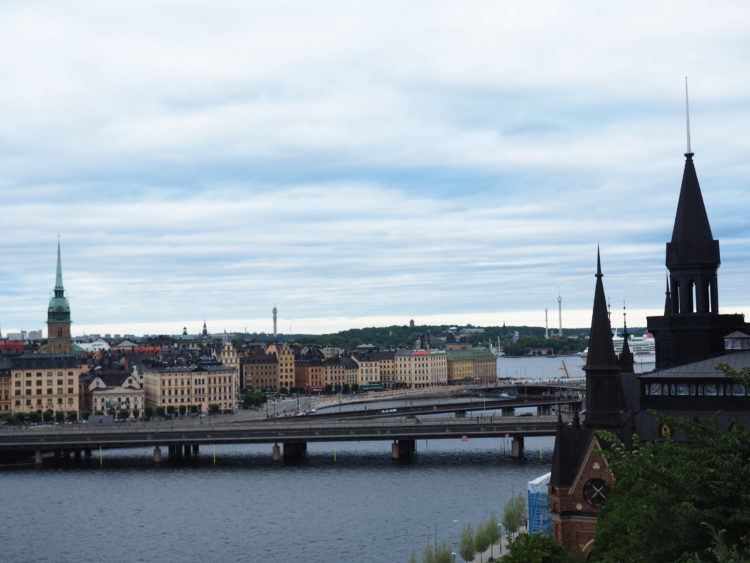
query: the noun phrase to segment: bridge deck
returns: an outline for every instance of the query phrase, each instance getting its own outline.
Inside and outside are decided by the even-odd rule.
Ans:
[[[394,421],[390,420],[346,421],[324,421],[312,423],[308,421],[285,421],[188,425],[173,427],[167,424],[130,424],[90,427],[38,427],[31,429],[5,429],[0,432],[0,451],[103,448],[115,448],[202,444],[355,441],[418,439],[444,439],[465,437],[540,436],[555,435],[557,418],[553,416],[534,417],[487,417],[472,419],[448,419],[436,421]]]

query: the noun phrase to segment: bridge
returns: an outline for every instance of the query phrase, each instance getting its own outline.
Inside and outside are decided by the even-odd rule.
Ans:
[[[402,405],[374,408],[366,403],[360,403],[361,407],[355,410],[338,410],[336,405],[330,405],[320,408],[316,413],[307,413],[307,417],[322,418],[331,417],[342,418],[376,418],[444,414],[455,413],[457,417],[465,416],[467,412],[479,411],[502,410],[504,416],[512,416],[514,408],[536,407],[539,415],[550,414],[555,407],[566,405],[581,407],[581,398],[571,398],[547,399],[533,398],[513,399],[488,396],[484,398],[473,398],[465,400],[458,400],[429,403],[422,400],[417,404],[404,400],[398,400]]]
[[[90,456],[93,450],[119,448],[154,447],[153,458],[156,463],[162,462],[161,447],[167,446],[170,458],[196,455],[201,445],[259,443],[273,444],[272,453],[274,460],[281,461],[282,454],[279,442],[283,445],[283,460],[292,461],[303,459],[308,442],[371,441],[392,441],[392,458],[399,460],[411,460],[415,451],[415,441],[423,439],[458,439],[500,437],[513,437],[512,456],[517,457],[523,456],[523,442],[525,436],[552,436],[556,433],[557,418],[553,416],[444,418],[427,421],[411,420],[319,421],[301,420],[257,421],[229,423],[168,425],[163,423],[126,424],[9,428],[0,430],[0,456],[22,455],[33,456],[37,464],[42,464],[45,454],[53,454],[60,458]]]

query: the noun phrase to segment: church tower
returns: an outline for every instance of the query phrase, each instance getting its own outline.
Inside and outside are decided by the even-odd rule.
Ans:
[[[71,340],[71,332],[70,327],[71,323],[69,302],[64,295],[64,289],[62,277],[61,254],[60,243],[58,239],[56,281],[54,289],[54,295],[49,302],[47,323],[48,331],[48,335],[47,352],[54,353],[69,353],[72,351]]]
[[[736,330],[744,331],[744,317],[736,314],[724,315],[719,314],[717,273],[720,263],[719,241],[713,238],[693,160],[694,153],[688,148],[671,241],[666,244],[666,265],[669,271],[664,316],[647,318],[648,331],[654,334],[656,342],[656,370],[724,354],[724,336]]]

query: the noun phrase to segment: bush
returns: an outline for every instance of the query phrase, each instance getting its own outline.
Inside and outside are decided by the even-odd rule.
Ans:
[[[132,412],[133,417],[137,419],[140,415],[141,414],[139,409],[133,409]]]
[[[101,410],[96,410],[94,414],[97,416],[103,416],[104,414],[105,413]]]
[[[53,420],[54,416],[54,411],[50,409],[46,410],[45,410],[42,416],[43,416],[43,420],[46,422],[50,422]]]
[[[55,421],[59,423],[63,423],[65,420],[65,412],[63,411],[59,411],[55,412]]]
[[[38,412],[34,411],[33,411],[29,413],[28,413],[26,417],[29,422],[32,423],[36,423],[40,422],[42,417],[41,416]]]
[[[510,542],[507,554],[498,560],[505,563],[570,563],[581,561],[577,556],[569,552],[554,540],[551,535],[543,534],[538,534],[530,535],[523,533]]]
[[[17,425],[21,423],[21,420],[16,416],[12,414],[7,414],[5,417],[6,424],[12,426],[13,426]]]
[[[81,412],[81,419],[85,421],[87,421],[90,417],[91,416],[91,412],[87,410],[85,410]]]
[[[129,409],[121,409],[118,414],[118,418],[122,420],[126,420],[130,417],[130,413]]]
[[[66,414],[67,421],[70,422],[75,422],[78,418],[78,413],[75,411],[68,411]]]
[[[162,416],[162,418],[165,414],[165,408],[161,406],[160,406],[156,408],[156,412],[157,416]]]

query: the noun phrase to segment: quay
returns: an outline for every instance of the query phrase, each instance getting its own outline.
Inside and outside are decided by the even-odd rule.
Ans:
[[[170,457],[190,456],[198,453],[201,445],[260,443],[273,444],[272,453],[274,460],[282,460],[281,443],[283,447],[283,458],[289,462],[304,457],[308,442],[369,441],[392,441],[391,456],[398,460],[410,460],[414,453],[416,440],[486,438],[501,437],[512,438],[512,457],[523,457],[524,438],[528,436],[555,436],[557,425],[557,416],[496,416],[471,418],[449,418],[429,420],[395,420],[391,419],[358,421],[328,420],[312,421],[307,417],[303,420],[281,420],[183,425],[175,426],[163,423],[92,425],[14,428],[5,428],[0,431],[0,457],[24,455],[34,458],[37,464],[43,463],[45,454],[53,454],[61,458],[89,456],[93,450],[123,448],[152,447],[154,462],[162,461],[162,447],[166,447]]]

